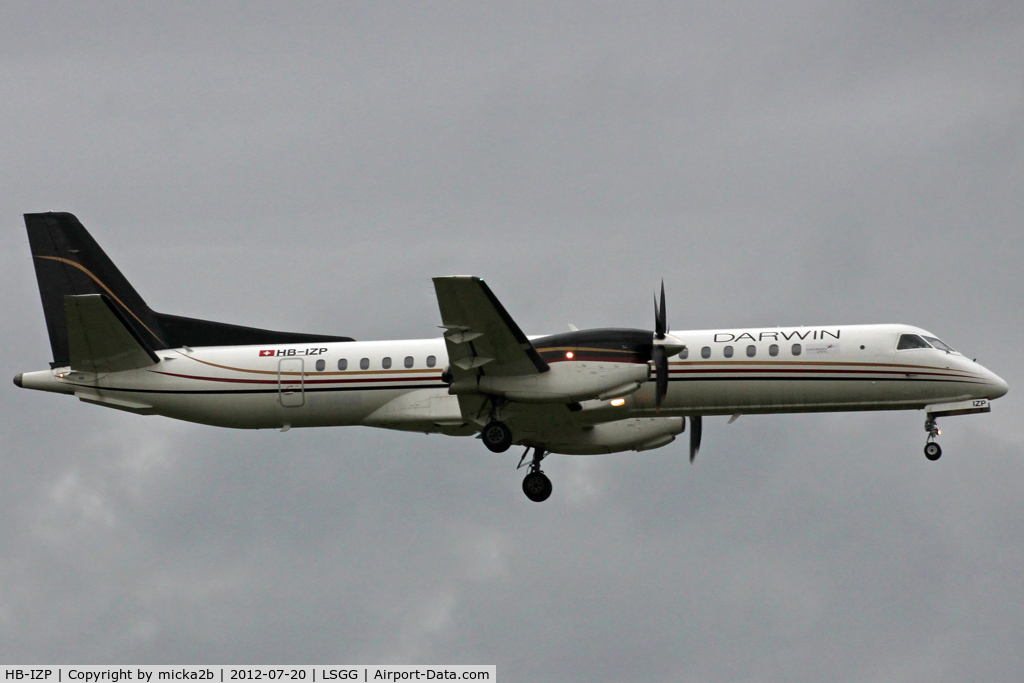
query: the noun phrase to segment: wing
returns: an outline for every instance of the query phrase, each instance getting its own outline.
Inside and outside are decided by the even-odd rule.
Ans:
[[[451,371],[455,380],[467,375],[512,376],[541,374],[548,371],[549,367],[483,280],[472,276],[448,276],[433,279],[441,315]]]
[[[157,363],[159,359],[150,347],[140,340],[108,298],[102,294],[66,295],[64,300],[70,364],[72,369],[88,372],[112,372],[144,367]]]

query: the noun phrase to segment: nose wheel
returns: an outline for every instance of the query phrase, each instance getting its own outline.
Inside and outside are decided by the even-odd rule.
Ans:
[[[540,463],[547,455],[543,447],[533,447],[534,455],[528,466],[530,470],[523,481],[522,487],[526,496],[533,502],[543,502],[549,498],[553,489],[551,481],[540,469]],[[522,457],[518,468],[523,467],[527,456],[531,450],[528,446]]]
[[[934,440],[942,433],[938,427],[936,418],[927,418],[925,424],[925,429],[928,434],[927,440],[924,449],[924,453],[927,459],[931,461],[937,461],[942,455],[942,451],[941,446]]]

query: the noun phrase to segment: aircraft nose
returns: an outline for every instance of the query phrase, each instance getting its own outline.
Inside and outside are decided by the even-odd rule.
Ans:
[[[1008,391],[1008,383],[1000,377],[992,373],[988,383],[990,388],[988,396],[989,399],[995,399],[1004,396]]]

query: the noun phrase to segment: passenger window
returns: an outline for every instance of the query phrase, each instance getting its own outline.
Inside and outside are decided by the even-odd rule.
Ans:
[[[922,337],[928,342],[935,348],[948,352],[953,353],[957,353],[954,349],[937,338],[928,336]]]
[[[791,352],[793,356],[797,356],[801,355],[802,349],[801,345],[798,343],[792,345]]]
[[[404,367],[407,368],[412,368],[414,365],[414,358],[411,356],[407,356],[404,360]]]
[[[779,347],[776,343],[769,346],[769,355],[773,357],[778,356],[779,352]]]
[[[435,367],[436,363],[436,357],[432,355],[431,355],[426,358],[426,365],[431,368]]]
[[[338,360],[337,365],[339,371],[344,371],[346,370],[348,365],[347,361],[348,360],[343,358]]]
[[[749,357],[755,357],[756,353],[756,346],[754,345],[748,345],[746,349],[746,355]]]
[[[684,347],[680,353],[678,355],[680,359],[684,359],[684,360],[688,358],[688,348]]]
[[[326,367],[326,363],[324,359],[318,359],[315,364],[316,371],[324,371]]]
[[[914,334],[901,334],[897,347],[897,350],[905,350],[921,348],[932,348],[921,336]]]
[[[362,358],[360,361],[360,369],[363,370],[367,370],[369,367],[370,362],[368,358]]]
[[[733,355],[733,347],[730,345],[728,345],[724,347],[723,351],[726,358],[731,358]]]
[[[383,369],[390,369],[392,364],[392,359],[389,357],[384,357],[382,360],[382,365]]]
[[[710,358],[711,354],[711,348],[706,346],[701,349],[701,357],[705,359],[706,359]]]

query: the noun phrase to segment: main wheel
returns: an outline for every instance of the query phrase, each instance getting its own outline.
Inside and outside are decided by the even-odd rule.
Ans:
[[[499,453],[507,451],[511,446],[513,439],[512,433],[508,426],[499,421],[492,421],[483,428],[482,435],[482,439],[485,445],[491,452]]]
[[[936,461],[942,456],[942,450],[939,444],[934,442],[928,442],[924,448],[924,453],[927,459],[931,461]]]
[[[525,477],[522,486],[525,494],[532,502],[543,502],[551,495],[553,487],[549,478],[542,472],[532,472]]]

